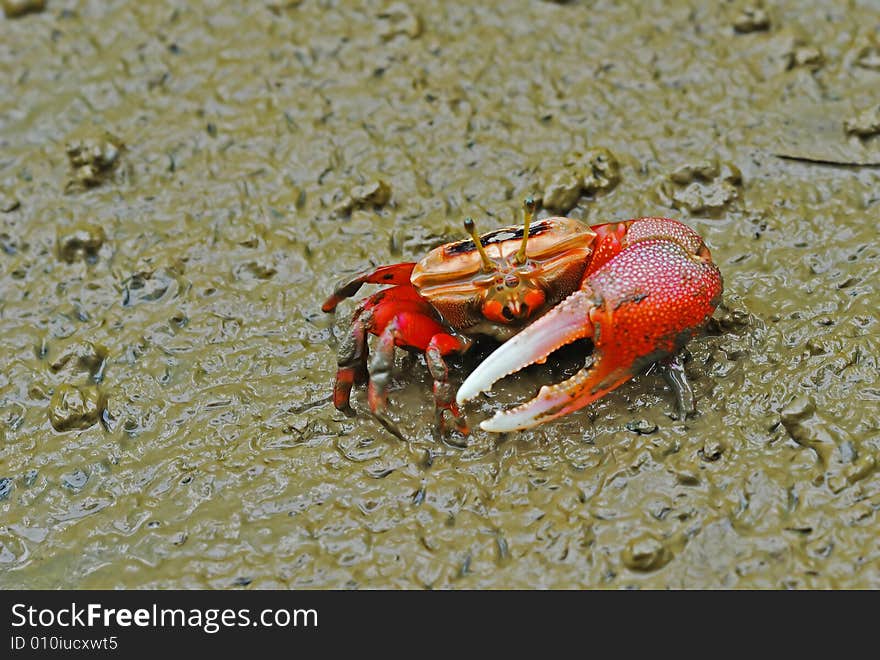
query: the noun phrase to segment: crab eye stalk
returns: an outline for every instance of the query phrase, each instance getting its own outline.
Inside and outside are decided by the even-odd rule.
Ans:
[[[482,259],[482,270],[485,272],[491,272],[495,270],[494,265],[484,248],[479,236],[476,232],[475,224],[472,218],[468,217],[464,221],[464,228],[465,230],[471,238]]]
[[[526,260],[526,249],[529,237],[530,226],[536,207],[535,197],[529,196],[524,201],[523,205],[524,211],[524,229],[522,245],[515,256],[515,263],[519,265],[524,264]]]

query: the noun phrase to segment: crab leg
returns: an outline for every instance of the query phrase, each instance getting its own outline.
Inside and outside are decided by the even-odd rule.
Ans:
[[[395,285],[409,285],[412,272],[415,266],[415,262],[407,262],[392,265],[382,266],[370,271],[363,272],[349,280],[345,280],[338,284],[334,292],[322,305],[322,312],[332,312],[342,300],[354,296],[365,283]]]
[[[385,416],[388,389],[390,385],[396,347],[424,353],[434,384],[434,395],[438,424],[442,430],[445,426],[444,412],[448,412],[456,429],[466,435],[468,431],[466,423],[455,402],[453,390],[448,380],[448,369],[444,357],[454,353],[463,353],[471,346],[471,340],[450,333],[437,317],[433,309],[411,285],[396,285],[378,292],[363,301],[354,312],[348,332],[340,343],[338,351],[338,368],[334,388],[334,406],[341,411],[350,412],[350,394],[353,384],[368,380],[368,399],[371,411],[388,428],[388,421]],[[383,272],[396,277],[406,272],[406,268],[389,267],[386,271],[374,271],[384,280]],[[368,364],[369,351],[367,340],[368,333],[378,337],[373,355]]]
[[[433,389],[435,404],[436,417],[435,421],[441,433],[445,432],[445,419],[443,415],[443,410],[448,412],[456,429],[464,435],[469,435],[469,430],[466,422],[455,402],[454,391],[448,380],[448,367],[443,357],[453,353],[462,353],[468,350],[472,343],[469,339],[458,337],[445,333],[438,333],[432,337],[425,354],[429,371],[434,380]]]
[[[480,425],[484,430],[498,432],[528,428],[584,407],[620,385],[652,363],[674,354],[708,319],[717,305],[722,289],[720,273],[703,246],[690,246],[665,238],[646,238],[630,245],[586,278],[580,289],[547,314],[500,347],[469,376],[459,390],[456,401],[460,404],[489,389],[499,379],[530,364],[541,361],[559,347],[582,337],[592,337],[595,345],[592,363],[563,383],[542,387],[536,398],[521,406],[498,414]]]
[[[413,314],[399,314],[392,319],[380,334],[374,355],[369,367],[368,401],[372,412],[378,416],[383,416],[387,406],[387,391],[394,363],[395,345],[408,346],[412,338],[407,338],[407,331],[432,320]],[[425,350],[426,360],[430,373],[434,380],[433,388],[436,414],[436,422],[442,433],[445,429],[444,411],[448,412],[456,429],[464,435],[469,433],[466,422],[454,400],[453,391],[448,380],[448,368],[444,359],[445,355],[464,352],[470,347],[471,342],[465,338],[459,338],[444,332],[438,332],[432,336]]]
[[[355,382],[363,382],[367,377],[367,360],[368,356],[367,335],[372,324],[372,312],[362,304],[353,314],[349,331],[339,346],[337,360],[338,368],[334,386],[333,402],[336,409],[350,413],[350,393]]]
[[[338,365],[333,394],[334,405],[339,411],[350,412],[350,394],[353,384],[365,381],[374,369],[378,373],[380,380],[385,377],[386,364],[393,363],[393,349],[395,345],[424,351],[433,335],[443,330],[443,326],[433,318],[430,306],[425,303],[411,285],[398,285],[375,293],[361,302],[353,313],[348,331],[339,344],[337,361]],[[368,333],[380,336],[377,347],[384,353],[373,360],[368,369],[369,350],[367,340]],[[377,403],[382,399],[379,389],[375,393]]]
[[[660,372],[672,389],[676,397],[679,420],[685,420],[688,415],[692,415],[696,412],[695,395],[686,376],[684,368],[684,362],[680,354],[675,354],[664,360],[660,361],[658,365]]]
[[[402,319],[394,317],[383,330],[379,336],[374,355],[369,365],[368,401],[371,411],[375,414],[384,413],[387,407],[387,389],[389,384],[394,363],[395,346],[400,340],[400,327]]]

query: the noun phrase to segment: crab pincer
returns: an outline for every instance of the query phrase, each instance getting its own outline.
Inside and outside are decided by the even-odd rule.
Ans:
[[[721,275],[701,237],[686,225],[664,218],[642,218],[617,224],[596,227],[599,247],[610,241],[619,241],[609,253],[613,256],[603,261],[596,252],[579,289],[501,346],[474,370],[458,390],[456,399],[459,406],[490,388],[500,379],[531,364],[542,361],[560,347],[581,338],[592,338],[595,349],[588,364],[571,378],[559,384],[542,387],[535,399],[480,423],[483,430],[502,433],[532,427],[587,406],[654,363],[673,357],[704,325],[720,302],[723,286]]]

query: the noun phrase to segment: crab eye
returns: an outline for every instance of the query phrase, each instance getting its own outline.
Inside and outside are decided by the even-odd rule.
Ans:
[[[520,284],[519,278],[515,275],[510,274],[506,276],[504,281],[506,286],[509,288],[516,288]]]

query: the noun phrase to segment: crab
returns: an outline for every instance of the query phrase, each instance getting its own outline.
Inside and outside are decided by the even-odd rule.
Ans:
[[[533,363],[541,363],[556,349],[579,338],[592,337],[594,348],[589,365],[563,384],[543,388],[533,401],[481,423],[483,430],[500,432],[532,427],[588,405],[652,364],[660,362],[673,382],[681,406],[692,405],[693,397],[676,354],[712,315],[723,289],[720,273],[698,233],[676,220],[651,217],[589,226],[572,218],[556,216],[534,221],[536,201],[526,198],[524,223],[478,235],[472,218],[463,222],[470,239],[447,243],[432,250],[419,261],[380,266],[343,281],[323,304],[323,311],[332,312],[342,300],[354,296],[365,283],[390,285],[361,301],[353,312],[349,329],[339,347],[333,401],[336,408],[349,413],[352,385],[367,380],[369,409],[383,421],[396,346],[423,354],[432,377],[437,426],[444,433],[448,414],[459,433],[470,433],[460,407],[503,377]],[[466,352],[480,335],[504,343],[467,378],[454,395],[445,358]],[[375,353],[368,365],[368,334],[378,335]]]

